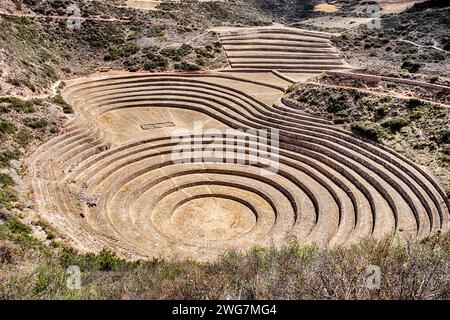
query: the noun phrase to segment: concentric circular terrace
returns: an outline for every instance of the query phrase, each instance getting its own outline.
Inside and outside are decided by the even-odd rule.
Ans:
[[[393,236],[421,238],[449,226],[449,202],[437,180],[422,167],[380,145],[364,141],[324,120],[304,113],[300,108],[281,99],[289,82],[269,71],[258,81],[253,73],[245,74],[266,63],[266,59],[255,58],[256,63],[234,73],[216,72],[190,74],[170,73],[153,74],[139,73],[117,73],[68,81],[62,92],[63,98],[75,108],[76,115],[66,126],[62,134],[38,148],[29,159],[34,192],[39,213],[77,247],[83,250],[98,250],[107,245],[127,257],[209,260],[228,249],[248,249],[255,245],[280,247],[292,241],[304,244],[316,243],[321,246],[345,245],[367,237],[379,239]],[[257,131],[268,130],[269,136],[250,139],[248,135],[231,137],[223,133],[229,129]],[[276,164],[276,169],[266,173],[268,157],[258,157],[274,137],[279,143],[269,148],[277,157],[268,159],[270,166]],[[281,63],[278,67],[267,61],[267,69],[296,65],[293,69],[303,73],[304,62]],[[180,140],[174,141],[174,130],[195,128],[200,122],[203,136],[180,131],[176,135]],[[249,53],[230,62],[241,67],[256,55]],[[205,155],[205,150],[219,150],[225,145],[234,145],[236,153],[209,152]],[[245,40],[226,37],[231,46],[254,41],[251,36]],[[173,150],[181,146],[189,146],[174,161]],[[244,154],[254,161],[238,161],[236,154]]]

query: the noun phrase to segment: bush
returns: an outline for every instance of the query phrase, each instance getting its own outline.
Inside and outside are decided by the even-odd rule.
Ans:
[[[15,185],[15,183],[12,177],[8,174],[4,173],[0,173],[0,186],[3,188],[9,187]]]
[[[198,65],[190,63],[184,62],[183,62],[179,64],[174,65],[176,70],[185,71],[196,71],[200,70],[200,67]]]
[[[375,114],[380,117],[383,117],[388,114],[389,110],[389,108],[385,105],[381,106],[380,106],[375,109]]]
[[[160,55],[153,52],[149,52],[146,56],[149,60],[144,64],[144,69],[150,71],[157,69],[162,70],[166,68],[168,64],[167,59],[164,58]]]
[[[420,119],[425,116],[425,113],[422,111],[414,111],[409,115],[409,119],[412,121],[415,121]]]
[[[23,129],[19,131],[16,136],[16,140],[21,147],[25,147],[33,140],[33,136],[31,132],[30,131],[26,129]]]
[[[24,124],[29,127],[33,129],[39,129],[44,128],[48,125],[48,121],[46,119],[34,117],[32,118],[25,118],[24,120]]]
[[[212,52],[206,49],[202,48],[197,48],[196,47],[195,52],[198,58],[214,58],[215,54],[213,50]]]
[[[414,98],[412,98],[408,100],[407,105],[408,108],[413,109],[417,108],[423,105],[423,102],[421,100]]]
[[[326,110],[330,113],[337,113],[342,111],[348,108],[348,101],[349,99],[348,94],[344,93],[343,94],[336,97],[330,97],[329,101],[329,105]]]
[[[436,76],[433,76],[429,78],[429,82],[434,83],[435,83],[439,80],[439,76],[435,75]]]
[[[0,168],[3,167],[9,167],[10,165],[10,161],[12,160],[16,160],[19,158],[20,154],[21,153],[16,150],[12,151],[10,150],[7,150],[0,152]]]
[[[381,123],[381,126],[385,128],[389,128],[391,131],[396,132],[398,131],[409,124],[409,121],[406,119],[402,117],[393,117],[388,119],[387,119]]]
[[[437,141],[441,144],[449,144],[450,142],[450,130],[443,130],[438,136],[438,137]]]
[[[15,133],[17,129],[15,125],[7,120],[3,119],[0,118],[0,137],[6,134],[11,134]]]
[[[165,35],[165,26],[161,25],[153,25],[155,26],[151,26],[151,27],[149,30],[148,36],[151,37],[161,37]]]
[[[11,110],[14,110],[18,112],[28,113],[32,113],[36,111],[33,101],[30,100],[24,101],[16,97],[7,97],[9,98],[4,98],[0,99],[0,103],[4,103],[3,107],[1,108],[0,112],[7,112]]]
[[[70,105],[66,103],[62,96],[59,93],[52,98],[53,102],[61,106],[62,108],[64,113],[70,114],[74,113],[73,109]]]
[[[383,137],[384,133],[382,127],[375,123],[368,121],[358,121],[351,124],[351,130],[355,133],[362,136],[373,140],[378,141]]]
[[[134,43],[130,43],[126,45],[126,46],[118,48],[116,47],[110,48],[104,57],[105,62],[106,61],[113,61],[117,60],[121,58],[127,58],[139,52],[140,50],[139,46]]]
[[[421,64],[419,63],[414,62],[410,60],[407,60],[403,62],[401,68],[402,69],[406,70],[411,73],[415,73],[418,72],[421,67]]]
[[[57,74],[54,68],[51,66],[47,64],[44,64],[43,67],[43,71],[45,76],[49,77],[50,79],[55,80],[57,79]]]
[[[24,233],[29,234],[32,232],[31,228],[23,223],[17,219],[12,217],[9,217],[7,223],[8,226],[10,230],[14,233]]]
[[[7,188],[5,189],[0,189],[0,205],[6,206],[8,208],[10,203],[18,201],[18,197],[17,197],[16,193],[11,190]]]

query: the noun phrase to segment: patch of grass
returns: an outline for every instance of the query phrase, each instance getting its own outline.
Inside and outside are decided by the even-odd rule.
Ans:
[[[5,173],[0,173],[0,185],[3,189],[4,188],[16,185],[13,179],[9,174]]]
[[[415,98],[412,98],[408,100],[407,104],[408,108],[413,109],[419,108],[419,107],[423,106],[424,103],[420,100]]]
[[[215,54],[214,51],[207,50],[206,48],[195,48],[195,52],[197,56],[197,58],[204,59],[209,59],[214,58]]]
[[[139,52],[140,50],[139,46],[134,43],[130,43],[125,46],[121,47],[114,47],[110,48],[104,57],[105,62],[106,61],[114,61],[123,58],[127,58]]]
[[[61,106],[63,110],[64,113],[69,114],[73,114],[74,112],[73,108],[68,104],[65,101],[61,95],[59,93],[53,97],[52,100],[55,103]]]
[[[56,80],[58,78],[56,70],[50,65],[46,64],[44,64],[42,68],[43,70],[44,75],[48,77],[53,80]]]
[[[186,62],[183,62],[175,65],[175,69],[181,71],[197,71],[201,69],[197,64],[194,64]]]
[[[10,161],[12,160],[16,160],[20,157],[21,153],[16,149],[12,151],[10,150],[0,151],[0,168],[3,167],[9,167],[10,165]]]
[[[414,62],[410,60],[407,60],[402,63],[401,68],[402,69],[406,70],[411,73],[415,73],[418,72],[422,65],[420,63]]]
[[[1,137],[7,134],[13,134],[15,133],[17,129],[15,125],[11,122],[5,119],[1,119],[0,117],[0,137]]]
[[[16,97],[6,97],[8,98],[4,98],[0,99],[0,113],[5,113],[11,111],[9,110],[14,110],[18,112],[28,113],[32,113],[36,111],[34,104],[32,100],[28,100],[24,101]]]
[[[33,134],[29,131],[31,130],[24,129],[21,129],[16,135],[15,139],[19,145],[19,146],[24,147],[28,146],[29,144],[34,138]]]
[[[388,118],[381,123],[381,126],[385,128],[389,128],[392,132],[397,132],[404,127],[408,125],[409,125],[409,121],[403,117],[398,116],[396,117]]]
[[[449,144],[450,142],[450,130],[449,129],[441,131],[437,138],[438,143],[443,144]]]
[[[145,70],[152,71],[157,69],[159,70],[165,70],[168,64],[167,59],[164,58],[160,55],[153,52],[150,52],[146,54],[148,61],[145,62],[144,67]]]
[[[163,25],[154,25],[152,26],[151,26],[148,32],[148,36],[151,37],[161,37],[165,35],[165,26]]]
[[[10,217],[7,222],[7,224],[9,228],[13,233],[18,233],[16,234],[22,233],[31,234],[32,231],[30,227],[26,225],[17,219],[12,217]]]
[[[0,205],[2,205],[8,209],[10,209],[11,206],[10,206],[12,202],[14,202],[18,201],[18,198],[16,193],[9,188],[3,188],[5,189],[0,189]]]
[[[409,114],[409,118],[411,121],[415,121],[420,119],[424,117],[425,116],[425,112],[416,110],[417,111],[414,111]]]
[[[384,136],[384,132],[382,127],[379,125],[375,123],[368,121],[357,121],[351,124],[351,130],[355,133],[359,135],[373,140],[378,141]]]
[[[48,123],[47,119],[34,117],[32,118],[25,118],[24,120],[24,124],[28,127],[34,129],[41,129],[47,127]]]

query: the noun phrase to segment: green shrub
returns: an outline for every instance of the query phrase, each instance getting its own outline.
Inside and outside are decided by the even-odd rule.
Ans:
[[[15,125],[9,121],[4,119],[1,119],[0,117],[0,137],[6,134],[11,134],[15,133],[17,129]]]
[[[149,28],[148,36],[151,37],[161,37],[165,35],[165,26],[163,25],[153,25],[155,26],[151,26],[150,30]]]
[[[12,232],[15,233],[22,233],[31,234],[32,231],[30,227],[26,225],[17,219],[12,217],[10,217],[7,222],[7,225]]]
[[[130,43],[125,46],[118,48],[119,47],[114,47],[110,48],[104,57],[105,62],[106,61],[113,61],[117,60],[121,58],[127,58],[139,52],[140,50],[139,46],[134,43]]]
[[[409,121],[406,119],[402,117],[393,117],[388,119],[387,119],[381,123],[381,126],[385,128],[389,128],[391,131],[396,132],[398,131],[409,124]]]
[[[210,51],[206,49],[202,48],[197,48],[196,47],[195,52],[198,58],[214,58],[215,54],[214,51]]]
[[[435,83],[439,80],[439,76],[436,75],[431,77],[430,76],[429,81],[431,83]]]
[[[411,73],[415,73],[418,72],[421,67],[421,64],[416,62],[414,62],[410,60],[407,60],[402,63],[401,68],[402,69],[406,70]]]
[[[181,62],[183,63],[176,64],[175,67],[176,70],[185,71],[196,71],[200,70],[200,67],[198,65],[186,62]]]
[[[8,207],[11,202],[15,202],[18,201],[18,198],[15,192],[8,188],[4,188],[6,189],[0,189],[0,205],[2,205]]]
[[[18,112],[28,113],[32,113],[36,111],[33,101],[29,100],[24,101],[16,97],[8,97],[6,98],[0,99],[0,103],[3,103],[0,112],[4,113],[10,111],[10,110],[14,110]]]
[[[52,100],[55,103],[61,106],[63,110],[64,113],[70,114],[74,113],[74,111],[72,107],[68,104],[65,101],[62,96],[59,93],[53,97]]]
[[[167,59],[164,58],[160,55],[153,52],[149,52],[146,56],[148,60],[144,65],[144,69],[150,71],[157,69],[162,70],[166,68],[168,64]]]
[[[355,133],[362,136],[373,140],[378,141],[383,137],[384,133],[382,127],[375,123],[368,121],[358,121],[351,124],[351,130]]]
[[[380,117],[383,117],[388,114],[389,110],[388,106],[384,105],[382,106],[380,106],[375,109],[375,114]]]
[[[32,118],[25,118],[24,120],[24,124],[29,127],[33,129],[39,129],[44,128],[48,125],[48,121],[46,119],[34,117]]]
[[[415,121],[420,119],[425,116],[425,113],[422,111],[414,111],[410,113],[409,118],[411,121]]]
[[[328,106],[326,110],[330,113],[337,113],[342,111],[346,109],[348,109],[348,102],[349,98],[347,94],[343,92],[343,94],[336,97],[330,97],[328,101]]]
[[[185,56],[191,53],[193,49],[189,44],[182,44],[178,50],[178,51],[181,56]]]
[[[3,167],[9,167],[10,165],[10,161],[13,160],[17,160],[21,154],[20,153],[18,150],[11,151],[11,150],[0,151],[0,168]]]
[[[296,87],[296,85],[294,84],[290,84],[286,90],[285,94],[286,93],[290,93],[294,91]]]
[[[438,136],[437,141],[441,144],[449,144],[450,142],[450,130],[445,130],[441,132],[440,132]]]
[[[414,144],[413,145],[413,149],[420,150],[424,150],[422,149],[429,148],[431,150],[437,149],[436,148],[436,146],[434,142],[430,141],[420,141],[422,142],[418,142]]]
[[[417,108],[423,105],[423,102],[421,100],[414,98],[412,98],[408,100],[407,104],[408,108],[413,109]]]
[[[52,79],[52,80],[56,80],[57,78],[57,73],[53,67],[47,64],[45,64],[44,63],[43,68],[44,75]]]
[[[17,134],[15,138],[16,138],[16,140],[21,147],[25,147],[29,145],[29,144],[33,139],[34,138],[32,134],[29,130],[25,129],[21,129]]]
[[[4,173],[0,173],[0,185],[3,189],[4,188],[16,185],[12,177],[8,174]]]
[[[450,144],[445,144],[442,148],[441,152],[445,154],[446,155],[450,155]]]

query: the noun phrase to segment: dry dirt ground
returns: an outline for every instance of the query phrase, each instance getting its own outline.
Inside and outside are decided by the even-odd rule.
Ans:
[[[158,5],[159,5],[165,1],[144,0],[125,0],[125,6],[143,10],[157,10]],[[222,1],[224,0],[199,0],[201,2]],[[173,1],[176,2],[178,1]]]
[[[63,97],[76,111],[61,135],[40,146],[26,162],[38,213],[73,245],[82,251],[97,251],[107,246],[129,259],[152,258],[213,260],[226,249],[247,250],[254,246],[280,247],[292,241],[323,246],[346,245],[364,238],[422,238],[449,227],[449,202],[440,184],[428,171],[382,145],[361,139],[323,119],[303,112],[300,107],[282,98],[292,83],[323,71],[350,68],[331,44],[328,34],[274,25],[269,28],[215,28],[230,62],[230,68],[214,72],[178,73],[101,73],[78,79],[67,80],[61,90]]]
[[[378,0],[379,3],[382,8],[382,13],[384,14],[395,13],[399,13],[409,8],[415,4],[416,3],[424,2],[426,0]]]

